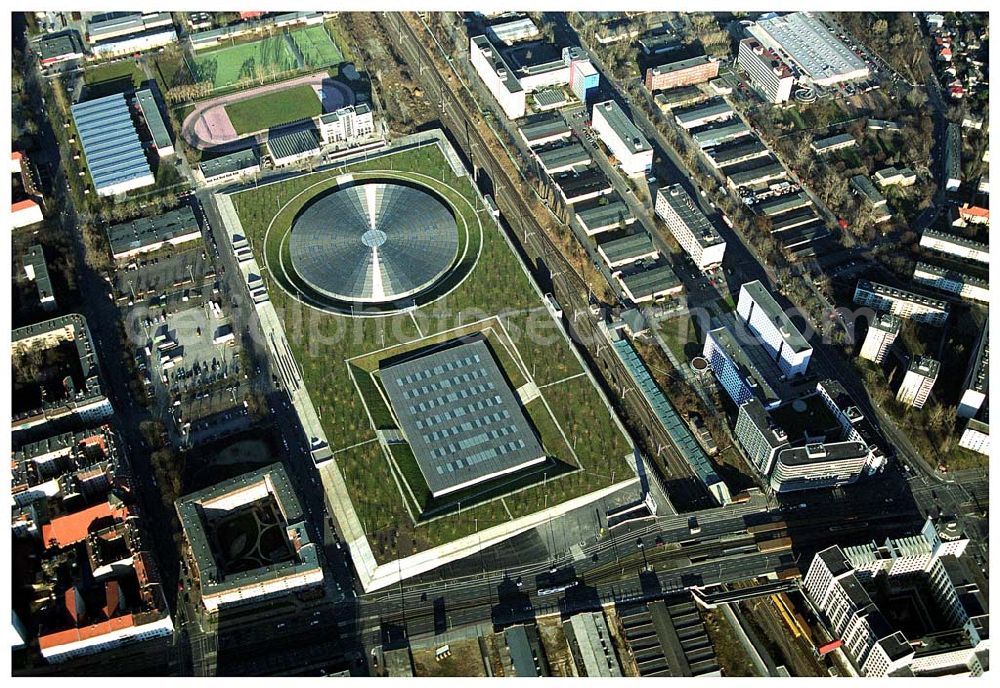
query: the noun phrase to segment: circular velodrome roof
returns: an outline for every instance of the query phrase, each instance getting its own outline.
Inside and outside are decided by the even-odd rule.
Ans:
[[[446,205],[429,193],[410,186],[380,182],[369,182],[338,189],[313,201],[293,222],[289,242],[291,261],[296,273],[316,290],[333,298],[364,303],[383,303],[414,295],[429,287],[448,271],[458,253],[459,237],[456,221]]]

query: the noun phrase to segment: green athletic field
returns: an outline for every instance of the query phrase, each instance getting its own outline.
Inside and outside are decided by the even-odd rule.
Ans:
[[[238,134],[243,135],[318,116],[322,113],[322,105],[313,88],[308,85],[302,85],[273,92],[226,105],[226,110],[232,123]]]
[[[308,67],[313,68],[339,64],[344,61],[344,57],[336,44],[322,26],[310,26],[290,33],[289,35],[301,52],[304,61]]]

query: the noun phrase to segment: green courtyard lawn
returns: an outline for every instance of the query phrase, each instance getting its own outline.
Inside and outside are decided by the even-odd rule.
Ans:
[[[133,59],[124,59],[114,62],[101,64],[84,70],[84,79],[86,86],[86,98],[91,99],[137,89],[147,78],[142,68],[136,65]]]
[[[607,486],[632,476],[625,458],[632,445],[613,422],[603,402],[555,326],[513,252],[485,210],[474,211],[477,204],[469,178],[455,176],[436,146],[426,146],[327,172],[307,174],[233,195],[234,204],[261,264],[268,291],[334,453],[334,457],[377,560],[382,563],[432,547]],[[401,495],[399,480],[377,440],[364,404],[381,399],[372,378],[355,386],[365,368],[371,370],[375,351],[398,345],[421,346],[440,337],[419,341],[450,329],[467,326],[499,314],[524,372],[511,368],[513,353],[489,340],[514,387],[524,374],[534,377],[543,397],[529,403],[527,410],[546,447],[562,464],[583,466],[581,470],[535,479],[535,483],[501,499],[491,494],[491,500],[415,525]],[[453,208],[460,228],[469,228],[467,260],[479,257],[463,282],[446,295],[409,313],[376,318],[353,318],[304,306],[280,286],[284,239],[295,215],[313,195],[336,186],[336,177],[346,171],[358,179],[410,178],[433,189]],[[387,408],[373,419],[378,426],[392,422]],[[546,401],[553,414],[542,413]],[[559,425],[571,444],[563,441]]]
[[[241,135],[248,134],[315,117],[322,114],[322,105],[314,89],[308,85],[301,85],[232,103],[226,106],[226,111],[237,133]]]

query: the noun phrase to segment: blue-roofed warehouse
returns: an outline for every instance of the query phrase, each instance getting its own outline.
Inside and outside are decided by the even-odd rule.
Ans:
[[[155,179],[136,129],[124,94],[115,94],[72,105],[72,116],[80,138],[88,170],[98,195],[110,196],[155,184]]]

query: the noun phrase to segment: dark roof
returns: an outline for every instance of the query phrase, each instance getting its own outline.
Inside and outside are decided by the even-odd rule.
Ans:
[[[38,42],[38,50],[42,60],[46,60],[61,57],[65,55],[80,54],[84,53],[82,42],[78,34],[75,30],[69,30],[58,33],[43,35]]]
[[[518,401],[485,341],[477,340],[441,349],[380,368],[381,380],[395,415],[415,457],[419,468],[432,494],[439,495],[502,473],[513,472],[543,459],[545,455]]]
[[[216,176],[235,172],[260,165],[260,156],[257,148],[251,148],[238,151],[208,160],[203,160],[200,164],[200,168],[205,178],[211,178]]]
[[[555,136],[560,136],[567,137],[573,132],[568,124],[560,117],[556,115],[551,115],[537,120],[520,127],[520,131],[522,135],[529,144],[535,141]]]
[[[641,270],[622,275],[621,278],[631,294],[637,298],[641,298],[673,289],[681,285],[681,281],[669,266],[663,263],[645,267]]]
[[[109,227],[107,231],[113,254],[120,254],[200,230],[199,224],[190,205],[186,205],[177,209],[155,216],[138,218],[128,222]]]
[[[136,98],[142,111],[143,117],[150,132],[157,149],[172,147],[173,143],[168,132],[154,95],[150,89],[142,89],[136,92]]]
[[[617,225],[623,222],[627,222],[635,218],[624,201],[614,201],[609,203],[577,211],[577,219],[589,230]]]
[[[569,172],[558,174],[553,180],[560,189],[565,197],[570,200],[601,190],[607,190],[612,188],[611,183],[603,172],[597,168],[591,168],[579,173]]]
[[[318,135],[314,129],[308,128],[268,137],[267,145],[271,152],[273,157],[281,159],[317,150],[319,149],[319,140]]]
[[[614,262],[631,258],[636,259],[648,254],[655,249],[651,238],[646,231],[640,231],[633,234],[603,242],[598,244],[599,250],[606,256],[609,261]]]
[[[650,68],[654,75],[670,73],[706,64],[710,61],[708,55],[702,55],[682,60],[676,61],[666,63]]]
[[[853,570],[853,566],[849,562],[840,546],[832,546],[821,551],[816,555],[824,564],[834,577],[840,576]]]

